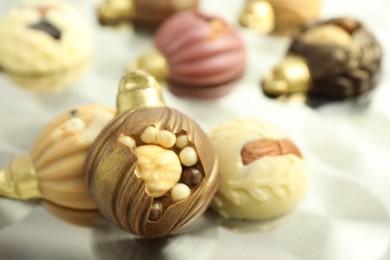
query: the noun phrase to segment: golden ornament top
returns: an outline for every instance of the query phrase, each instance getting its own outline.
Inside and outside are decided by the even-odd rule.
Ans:
[[[165,102],[161,92],[161,89],[157,81],[154,77],[147,73],[143,71],[139,70],[134,70],[123,75],[120,81],[118,94],[117,97],[117,115],[121,114],[126,111],[137,110],[142,108],[153,107],[165,107]]]

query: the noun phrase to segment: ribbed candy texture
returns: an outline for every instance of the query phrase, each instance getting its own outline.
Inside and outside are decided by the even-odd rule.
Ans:
[[[226,94],[230,89],[216,91],[211,89],[228,85],[238,80],[243,74],[245,67],[246,57],[244,44],[238,32],[221,18],[215,16],[211,16],[197,12],[183,12],[175,15],[168,19],[159,29],[155,37],[155,42],[156,46],[163,54],[167,59],[170,69],[169,83],[174,89],[180,88],[195,92],[201,90],[213,92],[212,96],[220,96]]]
[[[87,105],[76,107],[58,116],[43,129],[36,142],[31,153],[32,158],[38,178],[40,191],[43,198],[54,203],[68,208],[85,209],[95,209],[96,206],[88,192],[85,180],[85,161],[87,156],[87,152],[92,143],[103,128],[112,118],[114,114],[113,109],[98,105]]]

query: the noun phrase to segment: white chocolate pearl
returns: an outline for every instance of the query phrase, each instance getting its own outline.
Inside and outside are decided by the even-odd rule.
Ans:
[[[197,156],[195,149],[192,147],[185,147],[180,153],[179,155],[181,163],[186,166],[192,166],[196,164],[198,159]]]
[[[160,130],[162,131],[158,131],[157,136],[157,143],[162,146],[166,148],[171,148],[176,142],[176,136],[171,132],[167,130]]]
[[[65,129],[64,130],[72,132],[79,132],[83,130],[86,126],[85,122],[82,119],[78,118],[73,118],[69,120],[68,120],[65,125]]]
[[[191,193],[191,192],[190,188],[186,185],[182,183],[178,183],[172,188],[171,193],[171,199],[174,201],[179,201],[188,198]]]
[[[146,128],[145,128],[143,132],[140,137],[141,141],[148,144],[155,143],[156,140],[157,130],[154,126],[150,126]]]
[[[86,125],[84,121],[80,118],[71,118],[58,128],[52,133],[52,138],[61,138],[65,135],[70,134],[79,133],[83,130],[85,129]]]
[[[121,135],[118,139],[118,141],[131,149],[135,147],[136,146],[136,142],[135,141],[132,137],[124,135]]]
[[[182,149],[188,145],[188,137],[185,135],[180,135],[179,137],[178,135],[176,142],[176,146],[180,149]]]

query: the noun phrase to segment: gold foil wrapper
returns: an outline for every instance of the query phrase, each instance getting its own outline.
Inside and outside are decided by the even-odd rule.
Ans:
[[[128,64],[126,70],[128,72],[135,70],[141,70],[145,71],[149,73],[153,76],[159,81],[166,80],[170,72],[169,65],[166,59],[158,49],[154,48],[144,53],[134,62]]]
[[[121,79],[120,84],[119,90],[117,98],[117,113],[118,115],[126,111],[136,110],[138,109],[150,107],[165,107],[165,102],[163,97],[161,91],[159,84],[155,78],[149,74],[143,71],[139,70],[135,70],[125,74]]]
[[[248,0],[245,5],[239,17],[239,21],[240,25],[262,33],[269,33],[274,29],[275,25],[275,17],[274,12],[272,7],[268,1],[260,0]]]
[[[261,84],[263,90],[265,94],[278,96],[283,95],[290,95],[298,93],[306,93],[311,85],[311,78],[310,71],[306,62],[302,57],[294,55],[289,55],[269,73],[265,76]]]
[[[35,169],[29,155],[25,155],[27,156],[20,157],[13,160],[8,168],[6,168],[0,171],[0,196],[16,199],[28,199],[41,198],[41,194],[39,190],[38,181]]]
[[[105,0],[102,4],[98,6],[98,10],[99,16],[101,23],[106,24],[113,24],[128,23],[135,15],[134,4],[132,0]]]

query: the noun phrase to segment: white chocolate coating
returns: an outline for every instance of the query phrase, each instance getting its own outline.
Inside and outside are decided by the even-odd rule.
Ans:
[[[125,145],[130,149],[132,149],[136,147],[136,143],[134,139],[132,137],[124,135],[121,135],[118,140],[120,142]]]
[[[140,137],[141,141],[148,144],[152,144],[156,142],[157,132],[158,131],[154,126],[150,126],[146,128],[145,128],[143,132]]]
[[[166,148],[171,148],[176,142],[176,135],[171,132],[167,130],[162,130],[158,131],[156,139],[158,144]]]
[[[90,27],[81,14],[72,6],[66,2],[61,1],[37,0],[33,1],[29,0],[22,3],[9,10],[0,22],[0,66],[6,71],[14,74],[31,75],[45,75],[55,73],[60,73],[76,66],[80,66],[85,63],[90,59],[93,49],[93,42]],[[59,30],[61,34],[60,38],[56,39],[47,33],[41,30],[30,28],[43,20],[49,23]]]
[[[198,159],[197,156],[195,149],[192,147],[185,147],[180,153],[179,155],[181,163],[184,165],[189,167],[194,165],[196,164]]]
[[[191,191],[189,187],[185,184],[181,183],[178,183],[172,188],[171,193],[171,197],[173,201],[179,201],[188,198],[191,193]]]
[[[176,143],[176,147],[179,147],[177,148],[182,149],[187,146],[189,142],[188,139],[187,135],[181,135],[177,137]]]
[[[227,122],[214,129],[209,135],[218,155],[219,165],[219,171],[221,178],[221,184],[211,206],[215,210],[224,217],[229,218],[256,220],[268,219],[280,216],[287,213],[297,205],[303,198],[307,188],[307,170],[304,160],[293,154],[274,156],[264,156],[246,165],[242,164],[241,149],[249,142],[257,140],[280,140],[289,138],[279,128],[254,120],[235,119]]]

